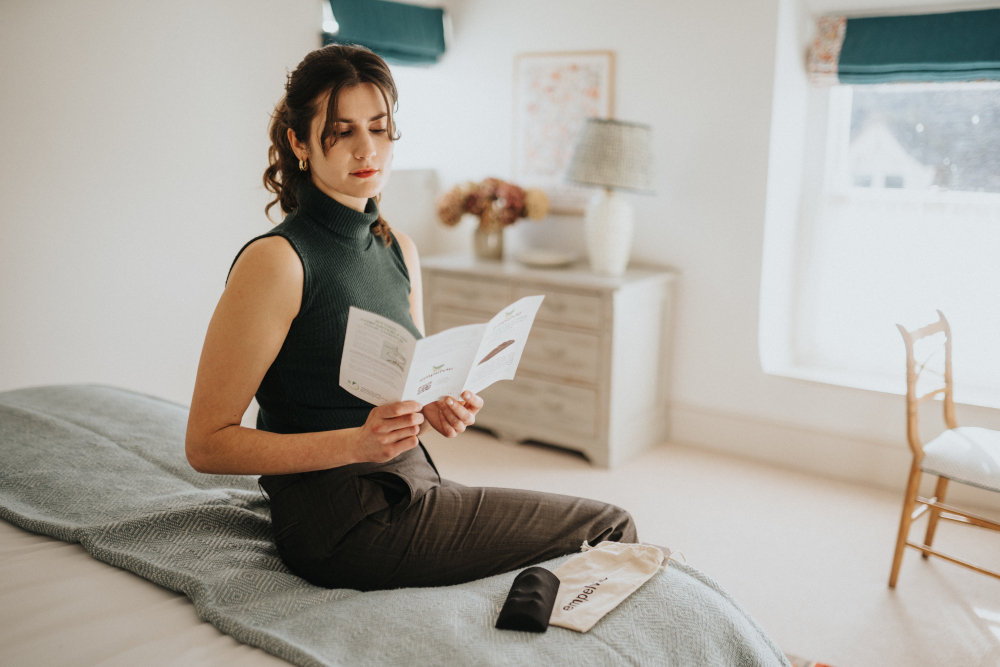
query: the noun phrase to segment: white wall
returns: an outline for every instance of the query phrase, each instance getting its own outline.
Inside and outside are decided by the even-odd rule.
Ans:
[[[270,227],[261,210],[267,198],[259,180],[266,162],[266,129],[270,111],[282,92],[286,71],[318,43],[318,1],[211,0],[132,1],[6,0],[0,4],[0,116],[2,231],[0,258],[0,388],[63,382],[112,383],[188,403],[204,331],[234,254],[243,242]]]
[[[440,67],[401,73],[400,123],[405,137],[397,151],[397,165],[410,160],[439,167],[444,183],[494,174],[508,175],[511,171],[513,58],[517,52],[608,49],[616,54],[616,116],[653,125],[658,173],[656,196],[635,196],[637,229],[634,259],[677,266],[683,273],[678,329],[675,394],[680,403],[755,414],[763,407],[747,392],[761,382],[755,336],[776,28],[776,2],[742,3],[653,2],[642,0],[537,3],[530,0],[458,3],[454,12],[455,44]]]
[[[276,3],[255,0],[157,3],[16,0],[0,4],[2,112],[4,233],[0,259],[0,389],[50,382],[111,382],[187,402],[205,326],[234,252],[244,240],[268,226],[261,214],[266,121],[286,73],[316,41],[316,0]],[[791,1],[591,0],[448,0],[455,35],[448,55],[433,68],[395,68],[401,95],[398,118],[404,139],[396,146],[396,169],[424,170],[409,185],[511,175],[513,60],[519,52],[606,49],[616,52],[615,115],[654,126],[658,168],[657,195],[632,198],[637,210],[636,260],[674,265],[681,273],[674,345],[674,439],[882,484],[901,484],[907,463],[902,398],[770,376],[761,371],[757,344],[759,293],[766,214],[772,105],[783,102],[774,92],[779,10]],[[449,246],[426,211],[403,220],[390,188],[396,225],[431,241],[424,254]],[[973,416],[1000,422],[997,411],[977,411]],[[855,0],[853,7],[878,7],[878,0]],[[578,221],[562,221],[559,229],[573,231]]]

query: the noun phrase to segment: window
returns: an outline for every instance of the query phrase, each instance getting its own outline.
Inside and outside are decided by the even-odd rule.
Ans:
[[[913,325],[934,320],[940,308],[951,322],[955,347],[956,390],[961,401],[1000,407],[1000,347],[1000,82],[896,84],[815,88],[809,92],[812,124],[806,149],[813,159],[807,159],[798,214],[788,317],[787,362],[805,376],[834,378],[839,383],[874,389],[901,390],[902,343],[894,323]]]
[[[856,187],[907,189],[917,198],[920,192],[978,192],[1000,194],[1000,83],[934,85],[921,84],[847,87],[835,92],[835,124],[847,123],[847,136],[838,138],[836,153],[841,163],[834,166],[834,178],[848,176]]]

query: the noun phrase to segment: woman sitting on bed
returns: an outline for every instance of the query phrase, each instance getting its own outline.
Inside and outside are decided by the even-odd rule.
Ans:
[[[287,80],[285,95],[273,113],[266,184],[285,215],[281,224],[245,245],[237,256],[207,332],[194,390],[186,438],[187,457],[194,468],[205,473],[257,474],[269,499],[277,548],[291,571],[320,586],[371,589],[452,584],[508,571],[579,550],[582,542],[638,540],[631,516],[618,507],[586,499],[510,489],[468,487],[442,479],[418,437],[428,427],[452,438],[472,424],[484,400],[469,392],[425,405],[410,400],[373,407],[339,387],[339,367],[350,305],[387,316],[421,337],[423,322],[419,258],[413,242],[381,219],[376,201],[388,178],[397,134],[393,119],[397,92],[388,67],[378,56],[360,47],[333,45],[309,53]],[[256,429],[241,427],[241,418],[255,395],[260,405]]]

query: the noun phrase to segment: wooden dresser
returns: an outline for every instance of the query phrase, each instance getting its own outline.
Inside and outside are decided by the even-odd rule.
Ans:
[[[591,274],[585,263],[566,268],[535,269],[513,262],[489,262],[467,256],[429,257],[422,260],[424,307],[428,334],[467,323],[484,322],[518,298],[536,294],[545,294],[514,381],[500,381],[482,392],[485,403],[476,425],[494,432],[498,437],[518,441],[532,440],[578,451],[596,466],[612,467],[647,447],[666,441],[668,422],[670,315],[675,274],[664,268],[632,268],[620,279]]]

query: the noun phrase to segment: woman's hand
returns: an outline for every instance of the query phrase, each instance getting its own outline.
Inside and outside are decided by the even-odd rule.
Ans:
[[[365,424],[358,429],[358,439],[356,444],[359,461],[380,463],[391,460],[405,451],[416,447],[424,419],[419,401],[403,401],[380,406],[371,410]]]
[[[475,416],[483,406],[483,399],[474,393],[466,391],[462,395],[460,401],[449,396],[424,406],[423,413],[431,427],[446,437],[454,437],[462,433],[475,422]]]

